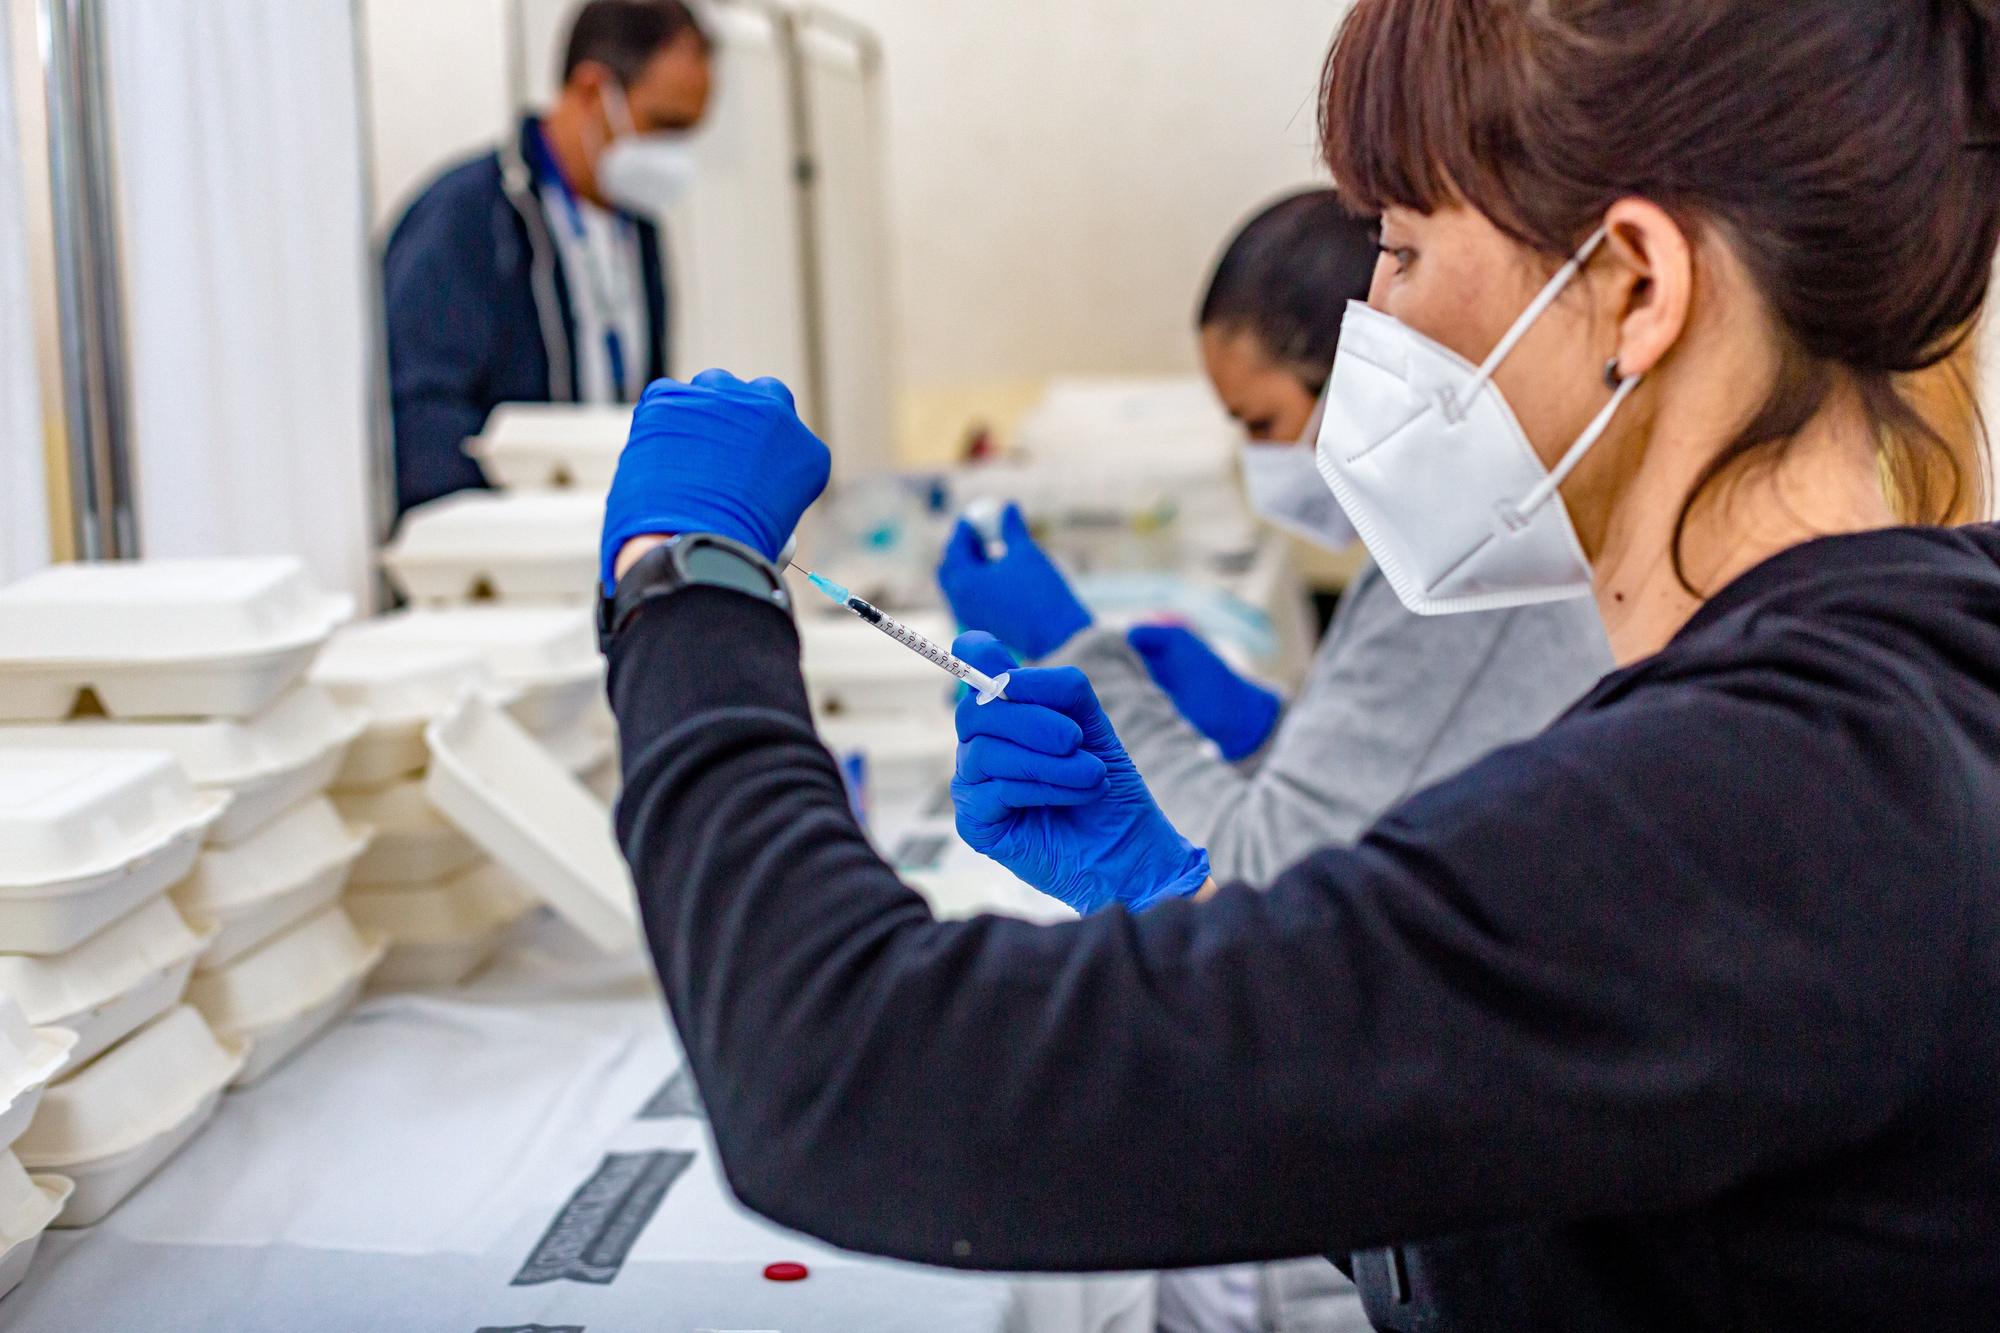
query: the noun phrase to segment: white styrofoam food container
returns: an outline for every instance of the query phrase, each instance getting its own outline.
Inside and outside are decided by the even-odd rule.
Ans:
[[[552,737],[538,736],[545,749],[566,771],[590,784],[590,779],[610,764],[615,768],[617,759],[615,739],[587,726],[574,726]]]
[[[49,954],[64,953],[188,873],[209,830],[224,813],[230,798],[217,793],[197,793],[172,755],[161,751],[0,750],[0,947],[10,953]]]
[[[590,792],[608,806],[614,805],[621,796],[623,788],[622,764],[615,747],[601,763],[579,775],[583,783]]]
[[[326,789],[340,766],[348,746],[362,733],[364,720],[359,712],[338,707],[326,691],[304,686],[292,691],[254,718],[161,722],[122,722],[105,719],[80,719],[58,724],[0,726],[0,747],[164,750],[175,755],[197,788],[223,791],[233,797],[229,809],[210,831],[210,841],[223,846],[241,842],[288,809]]]
[[[192,919],[213,924],[218,931],[200,960],[202,971],[221,967],[336,901],[352,867],[371,843],[372,829],[347,825],[328,798],[314,797],[289,811],[253,838],[237,847],[210,850],[198,860],[191,875],[172,890],[173,899]]]
[[[489,479],[501,487],[524,489],[573,487],[603,495],[614,480],[618,460],[629,437],[633,414],[632,406],[549,404],[503,404],[494,410],[481,435],[469,444],[468,452],[480,462]]]
[[[0,993],[0,1150],[9,1147],[26,1131],[49,1084],[67,1067],[77,1043],[76,1033],[63,1029],[31,1026],[20,1006],[11,997]]]
[[[392,581],[412,602],[434,604],[489,598],[505,601],[588,605],[596,597],[603,499],[587,492],[535,492],[503,493],[472,491],[449,496],[411,510],[382,559]]]
[[[340,908],[332,906],[222,969],[196,976],[187,996],[219,1036],[249,1042],[249,1054],[233,1085],[246,1087],[267,1075],[349,1008],[369,974],[382,959],[387,943],[380,935],[363,936]]]
[[[56,1226],[85,1227],[100,1221],[193,1137],[213,1112],[221,1093],[244,1064],[243,1047],[217,1039],[195,1010],[183,1004],[132,1036],[71,1078],[49,1090],[29,1132],[19,1142],[15,1152],[28,1169],[58,1171],[77,1185]]]
[[[418,607],[357,624],[342,636],[349,649],[375,650],[387,661],[408,650],[467,649],[477,653],[503,691],[508,709],[529,730],[545,737],[580,725],[604,692],[605,665],[598,648],[590,614],[584,608],[497,603],[460,607]]]
[[[108,713],[121,718],[252,717],[298,683],[326,635],[352,614],[352,599],[314,588],[299,561],[283,557],[228,560],[158,560],[75,564],[52,567],[0,590],[0,719],[53,720],[71,715],[81,691],[91,689]]]
[[[26,1275],[42,1237],[73,1193],[74,1183],[62,1176],[30,1176],[11,1152],[0,1149],[0,1300],[18,1287]]]
[[[349,885],[359,888],[432,883],[467,870],[485,859],[480,847],[433,804],[423,782],[412,780],[373,790],[335,792],[333,800],[344,820],[373,829],[375,837],[350,870]]]
[[[635,947],[640,937],[636,897],[625,862],[614,840],[609,811],[504,711],[474,698],[427,729],[432,762],[425,786],[432,803],[526,887],[606,953],[621,953]]]
[[[364,731],[350,747],[332,785],[341,789],[370,789],[421,773],[428,760],[422,732],[430,721],[448,711],[463,695],[495,688],[491,673],[481,655],[471,647],[385,643],[362,623],[337,632],[313,666],[310,678],[343,705],[358,710],[368,719]]]
[[[155,898],[66,953],[47,957],[0,955],[0,993],[14,996],[35,1025],[67,1029],[78,1035],[68,1068],[76,1069],[180,1002],[196,962],[212,935],[191,928],[167,897]]]
[[[381,934],[389,940],[388,955],[370,979],[377,990],[453,986],[466,980],[494,955],[510,927],[531,909],[531,900],[504,869],[490,863],[439,885],[349,893],[343,907],[358,926]]]

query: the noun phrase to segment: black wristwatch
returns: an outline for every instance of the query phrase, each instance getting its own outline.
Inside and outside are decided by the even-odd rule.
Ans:
[[[664,544],[643,556],[619,579],[613,595],[599,597],[598,628],[600,648],[608,652],[612,640],[646,604],[693,586],[720,587],[772,604],[790,614],[793,607],[781,572],[759,552],[735,540],[710,534],[685,534],[667,539]]]

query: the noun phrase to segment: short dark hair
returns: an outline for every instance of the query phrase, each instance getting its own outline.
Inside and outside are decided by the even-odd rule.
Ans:
[[[705,50],[712,49],[711,39],[689,6],[681,0],[592,0],[580,10],[571,31],[562,73],[566,85],[584,63],[597,63],[610,68],[624,87],[635,84],[658,52],[692,30]]]
[[[1263,210],[1240,229],[1220,260],[1198,315],[1200,328],[1254,335],[1270,357],[1288,370],[1316,396],[1326,388],[1337,352],[1347,302],[1367,299],[1378,257],[1375,222],[1355,217],[1331,188],[1294,194]]]

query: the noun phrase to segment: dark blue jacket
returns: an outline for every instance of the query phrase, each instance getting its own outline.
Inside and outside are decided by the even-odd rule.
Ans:
[[[464,441],[479,434],[493,408],[507,402],[573,402],[577,379],[572,304],[555,244],[547,229],[541,194],[546,181],[530,164],[543,158],[538,121],[529,119],[515,140],[493,153],[449,170],[417,199],[391,235],[384,264],[399,512],[445,494],[488,485],[477,464],[462,451]],[[655,226],[636,218],[651,331],[648,381],[665,375],[668,336],[667,297],[660,234]]]
[[[956,1268],[1120,1271],[1350,1253],[1377,1328],[1416,1333],[1833,1333],[1848,1329],[1992,1333],[2000,1322],[2000,528],[1892,531],[1811,543],[1778,556],[1724,589],[1658,656],[1613,675],[1539,739],[1499,753],[1391,813],[1356,847],[1317,851],[1269,889],[1044,927],[992,918],[941,923],[878,856],[851,814],[839,767],[814,735],[793,621],[766,601],[702,586],[650,603],[611,644],[626,784],[618,817],[658,971],[732,1185],[752,1209],[843,1247]]]

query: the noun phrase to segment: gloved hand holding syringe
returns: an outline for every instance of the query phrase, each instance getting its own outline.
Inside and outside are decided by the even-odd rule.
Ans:
[[[1005,696],[1005,689],[1010,679],[1009,673],[993,678],[973,667],[916,631],[899,622],[865,600],[853,595],[848,589],[798,565],[787,562],[827,597],[893,639],[957,678],[973,690],[981,707]]]

